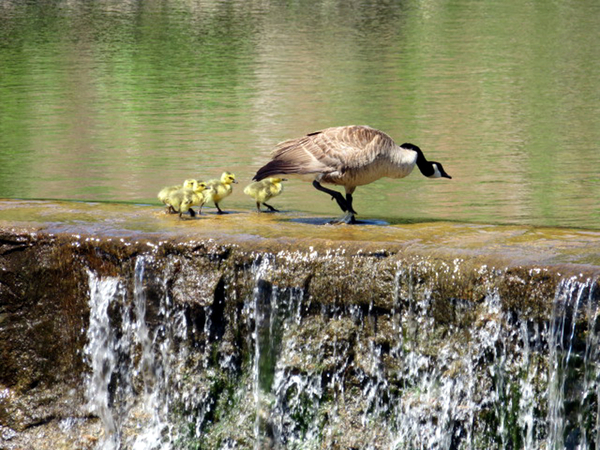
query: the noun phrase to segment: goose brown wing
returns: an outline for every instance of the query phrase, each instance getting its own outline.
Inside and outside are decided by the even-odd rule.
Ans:
[[[344,171],[350,169],[359,169],[368,165],[378,158],[385,157],[396,145],[392,139],[386,134],[373,128],[366,126],[354,126],[349,126],[330,128],[324,130],[313,134],[314,138],[319,141],[319,145],[327,155],[330,158],[338,162],[338,166],[337,170]]]
[[[259,180],[271,176],[282,174],[302,174],[343,172],[349,169],[359,168],[368,164],[380,156],[382,151],[389,151],[395,144],[389,136],[382,132],[366,126],[347,126],[330,128],[314,132],[300,138],[285,141],[277,145],[271,154],[272,160],[258,171],[254,179]]]

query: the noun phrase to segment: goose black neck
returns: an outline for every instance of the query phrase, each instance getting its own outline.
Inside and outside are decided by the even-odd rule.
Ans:
[[[419,147],[413,144],[405,143],[401,147],[415,151],[417,154],[417,159],[416,164],[422,174],[427,177],[434,175],[435,171],[433,164],[428,161]]]

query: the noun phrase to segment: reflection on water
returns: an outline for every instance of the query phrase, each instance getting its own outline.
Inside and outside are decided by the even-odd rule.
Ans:
[[[242,184],[226,202],[232,207],[252,209],[253,203],[241,191],[277,142],[333,125],[368,124],[387,132],[398,141],[419,144],[428,158],[441,161],[454,179],[434,182],[416,172],[406,180],[383,180],[357,190],[354,203],[360,219],[406,220],[437,219],[600,228],[600,180],[598,176],[600,130],[600,34],[600,3],[591,0],[556,2],[417,2],[232,0],[228,1],[28,1],[4,0],[0,10],[0,197],[77,199],[153,203],[160,187],[189,177],[214,178],[225,169],[235,172]],[[277,201],[277,208],[338,216],[337,206],[309,185],[292,180]]]

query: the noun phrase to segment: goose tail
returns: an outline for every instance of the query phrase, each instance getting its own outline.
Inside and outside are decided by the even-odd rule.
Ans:
[[[259,169],[253,178],[253,181],[260,181],[266,178],[282,175],[296,173],[295,166],[281,160],[272,160],[264,166]]]

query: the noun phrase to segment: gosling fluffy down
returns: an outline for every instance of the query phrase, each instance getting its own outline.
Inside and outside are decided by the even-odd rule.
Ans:
[[[206,186],[212,188],[212,190],[206,197],[206,201],[212,201],[217,209],[219,214],[225,213],[220,209],[219,203],[225,198],[231,194],[233,189],[232,184],[237,184],[234,174],[229,172],[223,172],[220,179],[216,179],[210,180],[206,182]]]
[[[191,189],[183,188],[170,192],[166,200],[166,204],[170,206],[175,212],[179,213],[179,217],[181,218],[182,214],[189,211],[191,217],[195,217],[195,212],[191,207],[201,205],[204,203],[203,191],[207,190],[211,190],[211,188],[207,188],[206,183],[201,182],[197,184],[195,189]]]
[[[256,205],[258,212],[262,212],[260,206],[261,204],[268,208],[271,212],[279,212],[274,207],[266,203],[270,199],[279,195],[283,192],[283,186],[282,182],[287,180],[282,178],[270,177],[270,178],[260,181],[252,183],[244,188],[244,193],[252,198],[256,201]]]
[[[167,199],[167,203],[175,212],[179,213],[179,217],[181,218],[183,213],[190,211],[190,215],[194,218],[195,213],[191,206],[199,205],[201,201],[201,197],[192,190],[190,189],[180,189],[170,193]]]
[[[167,206],[167,213],[177,213],[178,211],[174,210],[173,206],[169,204],[168,200],[170,195],[182,189],[189,189],[194,190],[198,188],[198,181],[194,179],[188,179],[183,181],[183,185],[169,186],[165,187],[159,191],[157,197],[161,202]]]

